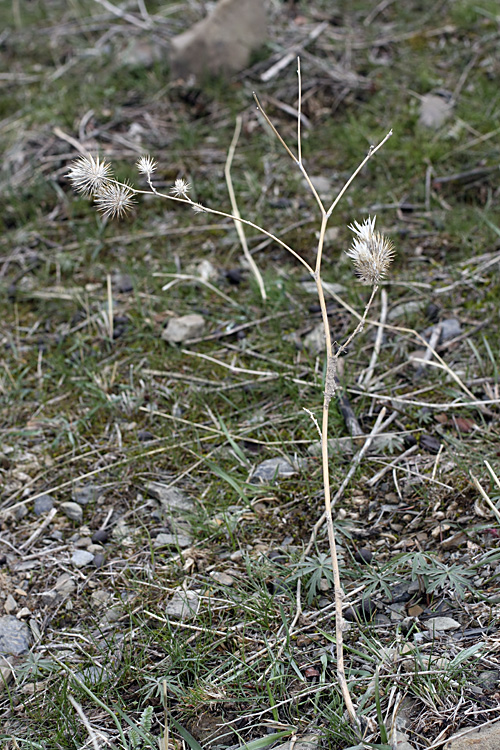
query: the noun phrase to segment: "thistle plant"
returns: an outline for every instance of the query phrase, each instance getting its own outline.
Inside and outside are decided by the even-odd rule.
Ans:
[[[338,364],[339,358],[363,327],[381,281],[386,275],[394,256],[394,249],[391,241],[375,229],[376,217],[369,217],[360,223],[355,220],[349,227],[353,234],[352,246],[346,251],[362,283],[371,286],[371,292],[357,326],[345,342],[334,347],[331,336],[321,275],[325,236],[329,220],[342,197],[365,165],[393,134],[391,130],[378,144],[370,149],[328,207],[324,204],[313,184],[302,158],[301,133],[301,72],[298,60],[297,151],[296,155],[276,129],[254,94],[258,109],[304,178],[319,210],[320,224],[315,261],[313,265],[275,234],[247,219],[241,217],[232,197],[233,212],[225,212],[193,201],[190,195],[190,184],[181,178],[176,180],[169,193],[159,192],[152,182],[157,165],[150,155],[143,155],[136,164],[139,173],[146,178],[148,189],[142,190],[114,178],[111,165],[97,157],[85,155],[74,162],[67,176],[76,191],[93,199],[97,208],[105,217],[120,218],[132,209],[141,194],[153,195],[159,198],[184,204],[194,211],[232,219],[240,227],[249,226],[276,242],[304,266],[315,282],[326,340],[326,371],[321,422],[313,418],[320,433],[322,450],[322,470],[326,521],[333,576],[335,602],[337,677],[350,720],[355,728],[359,724],[345,675],[343,637],[345,625],[342,612],[344,594],[340,578],[332,509],[328,452],[329,409],[332,399],[339,395]],[[262,279],[252,258],[252,269],[263,293]]]

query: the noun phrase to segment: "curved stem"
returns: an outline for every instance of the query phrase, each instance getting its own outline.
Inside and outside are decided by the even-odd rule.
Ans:
[[[298,260],[307,270],[310,274],[314,276],[314,271],[311,265],[288,245],[277,236],[251,221],[245,219],[241,217],[205,206],[199,207],[202,212],[231,219],[236,222],[249,226],[268,237],[280,245]],[[126,187],[135,194],[140,195],[149,195],[153,194],[159,197],[190,206],[191,208],[198,206],[190,198],[183,198],[159,192],[155,189],[151,190],[143,190],[137,189],[116,180],[109,180],[114,184]]]

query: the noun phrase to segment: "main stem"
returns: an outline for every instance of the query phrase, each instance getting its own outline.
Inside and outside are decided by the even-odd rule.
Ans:
[[[334,581],[337,675],[344,701],[351,723],[356,727],[358,723],[356,712],[349,691],[345,674],[343,640],[343,621],[342,606],[344,594],[341,584],[333,520],[330,487],[328,443],[329,409],[330,402],[336,391],[336,368],[338,355],[333,353],[326,304],[321,279],[321,264],[325,233],[329,215],[323,210],[314,275],[319,300],[325,334],[327,362],[323,405],[321,439],[323,480],[324,492],[325,514]]]

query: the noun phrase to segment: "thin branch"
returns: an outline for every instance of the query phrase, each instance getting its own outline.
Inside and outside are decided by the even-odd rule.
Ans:
[[[233,214],[235,218],[234,222],[242,247],[245,257],[257,281],[261,294],[263,300],[267,300],[267,296],[263,280],[260,272],[249,250],[238,207],[231,177],[231,168],[237,144],[241,130],[242,122],[241,114],[236,117],[235,129],[228,153],[225,168],[225,177],[231,204]]]

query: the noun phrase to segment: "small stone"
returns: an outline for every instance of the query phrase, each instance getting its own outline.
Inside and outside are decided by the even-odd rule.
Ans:
[[[305,336],[303,341],[303,345],[310,355],[315,356],[321,354],[325,351],[326,343],[325,332],[323,323],[319,323],[316,327]]]
[[[489,670],[485,670],[479,673],[476,681],[477,685],[488,691],[493,691],[499,687],[500,679],[500,670],[491,669]]]
[[[95,555],[99,553],[103,553],[104,549],[101,545],[97,544],[91,544],[86,548],[88,552]]]
[[[126,614],[124,607],[116,606],[109,609],[104,616],[104,620],[109,623],[117,622],[121,618]]]
[[[440,327],[440,334],[438,344],[439,345],[446,341],[458,337],[462,332],[462,328],[458,319],[454,318],[450,318],[444,320],[439,323],[424,330],[422,335],[426,340],[430,340],[438,327]]]
[[[83,511],[80,505],[77,504],[77,503],[70,501],[65,502],[61,503],[60,508],[70,520],[77,521],[75,522],[81,523],[83,516]]]
[[[500,722],[498,721],[488,726],[477,729],[473,727],[464,727],[461,731],[466,733],[446,743],[444,750],[481,750],[497,750],[500,746]]]
[[[6,599],[4,605],[4,609],[6,613],[6,614],[11,615],[17,610],[18,606],[17,602],[11,594],[9,594]]]
[[[137,439],[141,442],[148,442],[155,439],[155,438],[154,434],[147,430],[139,430],[137,433]]]
[[[409,616],[412,617],[419,617],[424,611],[424,610],[420,605],[416,604],[410,607],[409,607],[407,611]]]
[[[23,607],[17,612],[16,616],[18,620],[24,619],[31,616],[31,610],[27,607]]]
[[[377,612],[377,607],[374,601],[368,598],[364,598],[360,605],[355,607],[349,607],[343,612],[344,619],[350,622],[355,622],[359,621],[364,622],[371,620]]]
[[[0,654],[20,655],[29,650],[30,642],[30,632],[27,624],[10,615],[0,617]]]
[[[91,539],[90,536],[80,536],[75,540],[73,542],[74,546],[81,549],[85,549],[89,547],[91,543]]]
[[[98,499],[101,493],[100,489],[98,486],[91,484],[85,485],[78,485],[73,488],[73,497],[75,502],[83,506]]]
[[[71,558],[71,562],[75,567],[80,568],[84,567],[88,565],[93,561],[94,555],[85,550],[76,549]]]
[[[202,334],[205,326],[205,319],[200,315],[195,313],[175,318],[171,318],[168,322],[166,327],[162,333],[162,338],[169,343],[175,344],[183,342],[192,338],[196,338]]]
[[[427,128],[436,130],[441,127],[450,116],[454,107],[453,98],[450,92],[444,91],[437,93],[429,93],[422,96],[420,102],[420,107],[419,124]]]
[[[52,496],[48,494],[36,498],[34,502],[34,514],[38,517],[49,512],[53,508],[54,504],[54,500]]]
[[[400,318],[406,318],[420,312],[425,307],[425,300],[414,300],[396,305],[388,314],[388,320],[391,322]]]
[[[212,571],[211,577],[219,583],[226,586],[232,586],[235,580],[229,575],[223,572]]]
[[[249,65],[251,51],[263,44],[266,36],[267,21],[264,0],[219,0],[209,15],[181,34],[172,38],[169,60],[173,77],[187,80],[191,76],[205,76],[209,74],[231,74],[242,70]]]
[[[13,668],[9,660],[4,657],[0,661],[0,691],[10,684],[14,679],[15,673]]]
[[[287,478],[292,476],[297,473],[296,469],[292,466],[290,462],[281,457],[276,457],[278,458],[267,459],[258,465],[251,475],[250,482],[254,484],[263,483],[267,483],[277,479]]]
[[[68,595],[74,592],[76,588],[76,583],[74,579],[71,575],[67,573],[63,573],[58,577],[54,586],[55,591],[59,593],[64,595]]]
[[[397,732],[396,729],[395,735],[397,736],[393,738],[392,747],[396,750],[415,750],[414,746],[410,743],[408,739],[408,735],[402,732]]]
[[[104,554],[102,553],[96,553],[94,556],[93,561],[93,565],[97,568],[101,568],[103,565],[106,559]]]
[[[13,509],[12,513],[16,521],[20,521],[23,518],[28,514],[28,509],[27,509],[25,504],[17,506]]]
[[[174,487],[170,487],[159,482],[152,481],[147,484],[147,491],[160,503],[162,510],[168,513],[175,511],[189,511],[193,509],[193,503],[184,492]]]
[[[438,438],[427,433],[422,433],[420,440],[420,447],[425,450],[432,454],[438,454],[441,446],[441,442]]]
[[[373,556],[372,551],[367,548],[361,548],[356,551],[354,555],[354,559],[361,564],[370,564],[372,560]]]
[[[433,617],[426,621],[425,625],[430,632],[444,632],[449,630],[453,630],[461,627],[460,623],[452,618],[448,617]]]
[[[189,535],[180,533],[181,534],[159,533],[153,543],[155,548],[170,546],[178,546],[181,548],[185,548],[189,547],[192,543],[192,539]]]
[[[110,600],[112,598],[112,594],[108,591],[102,589],[98,589],[100,590],[94,591],[91,595],[91,601],[94,606],[103,606],[107,604]]]
[[[173,595],[171,599],[167,604],[165,608],[165,613],[170,617],[182,620],[191,619],[196,616],[199,607],[200,601],[199,595],[194,591],[186,591],[182,589],[176,591]]]
[[[103,544],[107,542],[109,537],[109,533],[105,530],[98,530],[92,535],[91,539],[92,543],[97,544]]]

